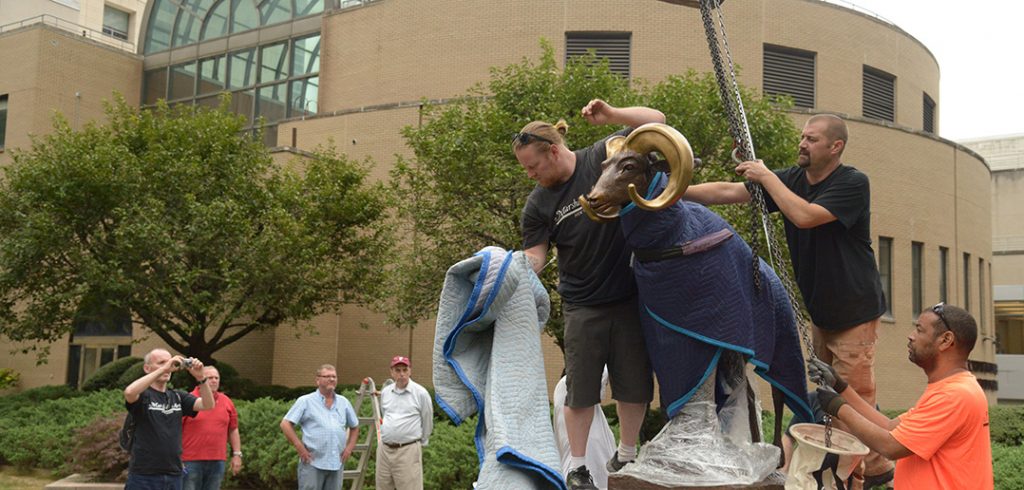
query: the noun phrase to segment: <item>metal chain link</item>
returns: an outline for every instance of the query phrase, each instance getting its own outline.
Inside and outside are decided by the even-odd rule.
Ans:
[[[732,136],[740,158],[745,161],[755,159],[752,141],[725,29],[724,18],[719,0],[701,0],[700,9],[718,86]],[[790,304],[797,321],[798,330],[806,348],[809,361],[817,359],[806,319],[796,294],[796,289],[785,262],[773,227],[770,221],[762,185],[755,184],[749,187],[751,194],[751,246],[753,258],[752,268],[755,288],[760,291],[759,254],[759,240],[757,234],[757,220],[760,219],[771,262],[787,293]],[[831,448],[832,418],[826,414],[823,421],[825,426],[825,446]],[[718,22],[717,30],[712,15],[712,9],[717,10]],[[723,49],[728,63],[728,75],[722,57]],[[718,30],[722,33],[719,39]]]
[[[752,142],[725,30],[724,18],[718,0],[701,0],[700,9],[717,81],[725,113],[728,119],[731,134],[737,147],[740,158],[752,161],[755,157]],[[751,197],[752,228],[756,229],[756,221],[760,219],[771,262],[787,292],[791,306],[796,317],[799,331],[808,353],[808,360],[817,359],[809,331],[808,324],[796,295],[794,283],[785,264],[777,238],[770,220],[763,194],[763,187],[756,184],[750,187]],[[760,277],[757,265],[759,245],[756,232],[751,239],[751,246],[754,257],[754,271],[755,285],[759,284]],[[717,29],[712,14],[713,9],[717,10],[719,25]],[[728,62],[728,74],[725,67],[722,56],[723,48]]]

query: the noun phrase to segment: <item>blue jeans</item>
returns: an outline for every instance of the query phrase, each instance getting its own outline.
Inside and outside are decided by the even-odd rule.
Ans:
[[[125,487],[125,490],[182,490],[182,475],[144,475],[129,473]]]
[[[225,471],[225,461],[184,461],[185,471],[183,490],[219,490]]]

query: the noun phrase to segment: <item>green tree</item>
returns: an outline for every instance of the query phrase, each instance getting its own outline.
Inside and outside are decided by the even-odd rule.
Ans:
[[[511,151],[511,136],[529,121],[566,119],[571,128],[565,138],[570,149],[591,144],[617,128],[588,125],[578,112],[590,99],[601,98],[616,106],[643,104],[664,111],[669,123],[685,134],[704,163],[694,180],[735,180],[728,157],[733,146],[713,75],[692,72],[671,77],[651,87],[640,81],[631,82],[610,72],[607,63],[590,56],[582,57],[559,70],[551,46],[542,40],[542,53],[537,61],[524,58],[521,62],[492,70],[490,82],[473,87],[463,98],[441,105],[424,105],[421,125],[404,128],[403,134],[414,155],[411,159],[399,158],[392,174],[392,185],[398,195],[406,197],[397,205],[402,225],[410,237],[398,253],[407,258],[396,261],[388,310],[393,324],[406,327],[434,313],[446,269],[488,244],[516,250],[522,247],[519,223],[522,208],[534,184],[526,176]],[[759,98],[746,88],[743,93],[758,155],[774,166],[788,165],[795,158],[798,132],[782,110],[787,102]],[[557,277],[556,267],[546,267],[541,277],[553,298],[552,318],[546,328],[561,346],[561,315],[555,287]],[[748,216],[738,207],[721,207],[730,221],[744,223]]]
[[[338,308],[344,303],[365,301],[379,291],[377,273],[387,258],[388,229],[382,224],[386,209],[383,187],[365,184],[369,163],[351,162],[330,148],[320,149],[290,172],[274,164],[264,146],[243,131],[244,119],[228,112],[226,98],[217,110],[157,107],[150,110],[133,109],[119,97],[107,109],[107,122],[74,130],[58,115],[52,134],[36,139],[29,150],[16,152],[0,186],[0,333],[15,341],[53,341],[73,331],[76,321],[104,321],[104,312],[119,311],[158,336],[172,348],[209,363],[213,353],[256,330],[295,323]]]

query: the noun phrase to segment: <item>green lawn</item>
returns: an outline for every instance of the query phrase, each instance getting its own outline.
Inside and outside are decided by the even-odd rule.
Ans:
[[[36,469],[28,470],[18,470],[9,466],[2,466],[0,469],[0,490],[38,490],[57,480],[53,477],[49,471]]]

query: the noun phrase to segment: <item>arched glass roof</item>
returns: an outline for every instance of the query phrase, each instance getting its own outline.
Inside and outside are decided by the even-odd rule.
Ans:
[[[145,54],[154,53],[265,26],[320,13],[324,10],[324,0],[155,0],[151,9],[143,44]]]

